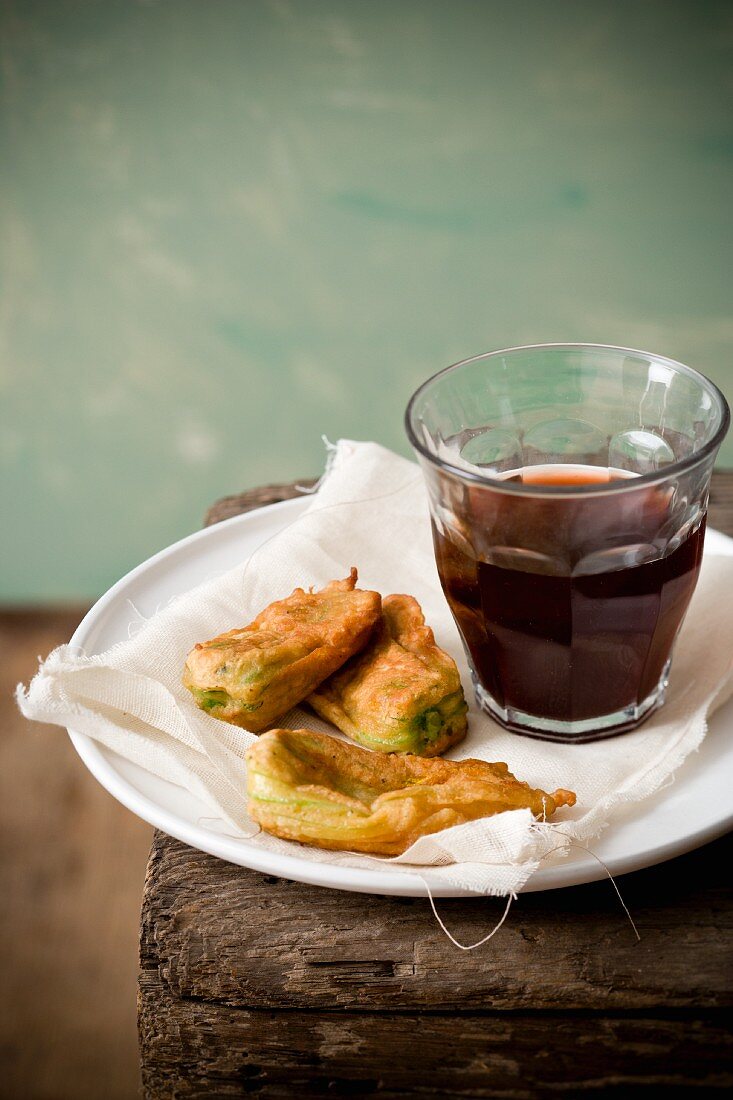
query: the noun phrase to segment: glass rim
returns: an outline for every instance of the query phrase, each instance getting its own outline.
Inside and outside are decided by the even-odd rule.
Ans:
[[[586,496],[628,491],[640,486],[658,483],[694,468],[718,449],[729,428],[731,415],[727,400],[717,385],[699,371],[671,358],[642,350],[613,345],[579,342],[550,342],[509,347],[469,357],[443,368],[427,379],[414,391],[408,402],[404,417],[405,430],[412,448],[434,465],[464,480],[510,494],[558,497],[567,496]],[[438,379],[468,364],[516,352],[546,349],[588,349],[627,353],[644,357],[670,367],[702,384],[718,402],[721,412],[721,423],[713,436],[699,451],[669,464],[662,469],[636,476],[602,483],[562,486],[528,484],[507,481],[455,465],[431,452],[418,437],[413,425],[414,406],[423,392]]]

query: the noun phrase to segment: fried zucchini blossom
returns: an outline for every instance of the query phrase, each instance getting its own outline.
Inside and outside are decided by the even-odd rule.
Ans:
[[[437,756],[466,736],[467,707],[457,667],[453,659],[436,645],[432,630],[426,625],[420,605],[412,596],[391,594],[382,601],[382,619],[373,639],[366,648],[320,685],[308,700],[314,710],[359,744],[378,751],[411,753],[426,756]]]
[[[198,706],[213,716],[257,733],[267,729],[366,644],[380,617],[382,599],[377,592],[356,589],[357,570],[352,568],[348,578],[330,583],[318,592],[297,589],[288,597],[269,605],[250,624],[196,645],[187,658],[182,682],[191,692]]]
[[[306,730],[275,729],[263,735],[247,752],[247,787],[249,815],[266,831],[284,839],[294,840],[322,848],[389,856],[401,854],[420,837],[457,825],[508,810],[527,808],[537,817],[549,818],[560,806],[575,804],[575,793],[561,789],[551,793],[531,788],[511,775],[505,763],[489,763],[473,759],[458,761],[371,752],[335,738]]]

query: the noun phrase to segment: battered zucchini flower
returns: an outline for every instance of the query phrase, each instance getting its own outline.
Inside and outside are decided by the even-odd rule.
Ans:
[[[209,641],[197,644],[187,658],[182,680],[200,707],[215,717],[257,733],[270,727],[292,707],[303,700],[319,684],[366,644],[380,616],[381,598],[377,592],[356,589],[357,570],[352,568],[349,578],[331,582],[318,593],[297,588],[288,598],[270,604],[247,626],[232,630]]]
[[[575,793],[561,789],[551,793],[531,788],[511,775],[506,764],[471,760],[458,761],[371,752],[336,738],[306,730],[276,729],[264,734],[247,752],[247,786],[249,814],[264,830],[277,836],[325,848],[389,856],[401,854],[421,836],[507,810],[529,808],[536,817],[548,818],[561,806],[575,804]]]
[[[432,630],[427,626],[418,602],[410,595],[390,595],[383,600],[381,622],[371,643],[316,689],[307,700],[315,711],[355,741],[369,748],[386,752],[407,752],[425,756],[436,756],[463,738],[467,727],[467,707],[458,671],[454,660],[436,645]]]

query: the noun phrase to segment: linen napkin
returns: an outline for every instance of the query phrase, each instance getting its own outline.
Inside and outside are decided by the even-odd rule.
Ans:
[[[721,593],[733,590],[733,557],[705,554],[699,583],[676,647],[666,704],[637,731],[593,744],[569,745],[541,742],[506,732],[476,707],[460,638],[440,588],[433,554],[426,493],[418,466],[374,443],[342,441],[333,449],[325,476],[304,513],[235,568],[176,598],[125,641],[102,654],[81,655],[62,645],[42,663],[28,690],[19,684],[16,697],[24,716],[81,731],[124,758],[183,788],[211,809],[205,827],[308,860],[360,867],[379,865],[382,871],[431,867],[431,881],[488,895],[506,895],[519,891],[542,860],[560,858],[574,841],[585,845],[618,818],[627,804],[648,797],[666,783],[706,735],[708,715],[732,693],[733,618]],[[351,565],[358,566],[360,587],[415,595],[439,643],[457,660],[470,708],[468,737],[449,755],[507,762],[514,775],[538,788],[570,787],[578,794],[576,807],[561,809],[552,823],[536,823],[528,810],[510,811],[422,838],[403,855],[392,860],[324,851],[271,837],[257,829],[247,813],[244,753],[255,736],[199,711],[180,679],[185,657],[193,644],[250,621],[265,605],[298,587],[319,586],[348,574]],[[328,724],[297,707],[278,724],[336,733]]]

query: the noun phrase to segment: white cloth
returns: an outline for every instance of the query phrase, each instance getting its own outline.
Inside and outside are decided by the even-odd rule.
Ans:
[[[519,891],[543,857],[566,850],[573,838],[585,844],[613,822],[626,804],[646,798],[661,787],[705,737],[707,716],[733,692],[733,617],[720,593],[732,591],[733,558],[706,554],[698,587],[677,644],[667,702],[641,729],[614,739],[579,746],[541,742],[508,733],[476,708],[459,636],[440,588],[432,550],[426,495],[419,467],[373,443],[340,442],[306,512],[234,569],[177,598],[125,642],[102,654],[82,657],[63,645],[48,656],[27,691],[19,684],[17,700],[25,716],[80,731],[151,772],[185,788],[210,807],[213,827],[262,846],[310,859],[360,867],[378,864],[383,872],[404,865],[431,866],[445,884],[495,895]],[[352,564],[358,566],[360,587],[415,595],[439,642],[458,662],[470,706],[469,735],[450,755],[506,762],[517,777],[550,791],[559,786],[577,791],[577,804],[556,814],[561,827],[534,823],[529,810],[507,812],[423,838],[395,861],[320,851],[258,833],[246,811],[244,752],[255,736],[202,713],[180,681],[184,659],[193,644],[248,621],[270,601],[287,595],[295,586],[316,586],[347,575]],[[313,715],[295,709],[279,724],[335,732]]]

